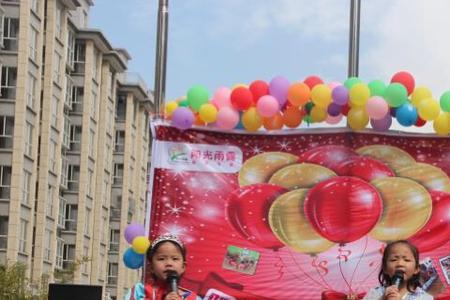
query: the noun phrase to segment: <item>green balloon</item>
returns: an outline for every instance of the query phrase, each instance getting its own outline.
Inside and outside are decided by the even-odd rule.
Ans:
[[[180,107],[188,107],[189,105],[189,103],[187,99],[185,99],[181,101],[178,103],[179,108]]]
[[[398,83],[392,83],[387,86],[387,87],[385,91],[384,96],[385,99],[388,103],[390,107],[398,107],[405,103],[407,100],[407,91],[405,87],[402,84]]]
[[[368,84],[370,91],[371,96],[378,96],[383,97],[386,89],[386,85],[383,81],[379,80],[373,80]]]
[[[440,98],[440,105],[442,110],[446,112],[450,112],[450,91],[446,91]]]
[[[200,85],[194,85],[188,90],[187,95],[187,99],[190,106],[193,110],[197,112],[203,104],[208,103],[209,99],[209,94],[208,90],[204,87]]]
[[[344,85],[348,90],[352,89],[350,88],[357,83],[359,83],[363,81],[361,80],[357,77],[351,77],[346,80],[345,79]]]

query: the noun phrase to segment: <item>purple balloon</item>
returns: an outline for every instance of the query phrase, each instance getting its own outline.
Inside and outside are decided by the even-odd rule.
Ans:
[[[143,226],[139,224],[134,223],[130,223],[125,229],[124,236],[128,243],[131,244],[134,238],[138,236],[145,236],[145,230]]]
[[[336,87],[332,90],[332,96],[333,102],[341,106],[347,104],[349,97],[348,91],[346,87],[341,85]]]
[[[289,86],[290,88],[290,83],[288,79],[282,76],[277,76],[272,79],[269,84],[269,94],[276,98],[280,105],[280,107],[283,107],[287,101],[287,97]]]
[[[195,118],[194,114],[192,112],[189,108],[183,107],[180,107],[176,108],[172,115],[172,119],[171,124],[181,130],[184,130],[190,128],[194,122]]]
[[[390,127],[392,123],[392,118],[390,114],[385,114],[387,115],[383,118],[378,120],[371,119],[370,122],[371,125],[374,130],[379,131],[387,131]]]
[[[339,115],[341,112],[341,106],[337,104],[332,102],[333,103],[330,103],[327,109],[327,113],[331,116],[335,117]]]

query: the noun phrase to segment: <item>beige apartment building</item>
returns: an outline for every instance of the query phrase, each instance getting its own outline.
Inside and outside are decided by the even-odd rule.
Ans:
[[[37,281],[44,276],[51,282],[59,282],[74,263],[79,266],[73,274],[73,283],[103,285],[106,299],[122,299],[125,290],[138,280],[138,272],[125,269],[122,261],[122,254],[128,246],[123,237],[123,230],[129,222],[144,223],[150,136],[148,125],[148,113],[153,105],[145,84],[138,76],[126,72],[129,55],[125,49],[113,48],[101,31],[88,28],[88,11],[93,2],[89,0],[0,0],[0,53],[1,79],[0,102],[0,264],[23,262],[28,266],[28,276]]]

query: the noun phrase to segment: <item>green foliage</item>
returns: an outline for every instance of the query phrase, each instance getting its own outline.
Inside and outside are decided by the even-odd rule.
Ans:
[[[54,276],[55,280],[59,283],[74,283],[74,277],[76,272],[80,267],[81,265],[90,261],[90,257],[81,257],[83,258],[79,258],[74,261],[70,262],[66,268],[61,270],[55,270],[54,272]]]
[[[33,282],[28,278],[26,276],[26,265],[22,263],[16,263],[11,265],[0,265],[0,299],[5,300],[43,300],[47,299],[48,287],[48,276],[43,276],[39,282]]]

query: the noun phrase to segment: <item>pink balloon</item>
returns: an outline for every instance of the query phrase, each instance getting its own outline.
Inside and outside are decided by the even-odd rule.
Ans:
[[[256,109],[259,114],[264,117],[271,117],[273,116],[279,111],[280,107],[278,100],[274,97],[269,95],[266,95],[261,97],[258,101],[256,105]]]
[[[325,121],[327,123],[331,125],[337,124],[338,123],[342,120],[343,116],[344,115],[340,114],[336,116],[332,116],[328,115]]]
[[[381,97],[377,96],[372,96],[374,97],[369,98],[367,102],[365,107],[367,113],[371,119],[376,120],[380,120],[384,118],[389,111],[389,106],[387,102]]]
[[[236,127],[239,122],[239,112],[230,107],[223,107],[218,111],[217,118],[217,119],[215,123],[219,128],[224,129],[232,129]]]
[[[336,87],[338,86],[342,86],[342,83],[335,81],[331,81],[333,82],[330,82],[327,84],[330,89],[332,90]]]
[[[211,102],[219,109],[223,107],[231,106],[230,98],[231,92],[231,90],[229,88],[225,87],[219,87],[215,92],[212,98],[212,100]]]

